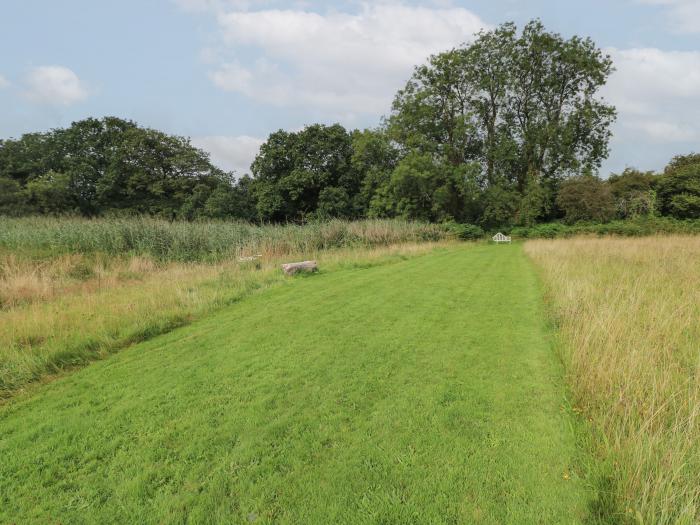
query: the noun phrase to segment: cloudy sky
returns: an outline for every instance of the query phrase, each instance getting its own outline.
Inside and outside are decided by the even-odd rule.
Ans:
[[[613,57],[617,69],[603,93],[620,111],[610,156],[601,175],[633,166],[643,169],[661,169],[672,155],[700,150],[700,0],[390,0],[386,1],[206,0],[1,0],[0,13],[0,138],[17,137],[23,133],[67,125],[86,116],[113,115],[133,119],[140,124],[191,137],[195,144],[209,151],[220,166],[245,174],[261,141],[274,129],[298,129],[313,122],[339,122],[350,128],[375,126],[388,111],[393,96],[410,75],[413,67],[431,54],[470,40],[475,32],[511,20],[520,24],[539,16],[548,28],[566,35],[590,36]]]

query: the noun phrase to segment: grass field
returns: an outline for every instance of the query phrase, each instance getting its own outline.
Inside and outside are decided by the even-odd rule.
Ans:
[[[590,420],[598,490],[605,513],[621,521],[654,524],[697,524],[700,519],[700,237],[676,236],[635,239],[577,239],[565,241],[534,241],[526,243],[525,250],[541,269],[551,307],[558,326],[559,346],[575,408]]]
[[[340,221],[303,225],[258,226],[232,222],[172,222],[144,217],[103,219],[57,218],[46,217],[18,218],[0,217],[0,398],[7,397],[31,383],[84,364],[122,348],[186,324],[246,296],[249,292],[276,284],[282,279],[278,264],[299,258],[318,258],[326,268],[374,264],[430,249],[433,242],[446,242],[449,233],[438,225],[392,220]],[[261,254],[257,262],[239,262],[239,255]]]
[[[16,297],[15,303],[8,301],[0,311],[0,398],[7,397],[36,381],[83,365],[127,346],[184,325],[242,299],[252,292],[279,284],[284,280],[279,267],[284,258],[268,256],[255,263],[241,263],[236,259],[214,263],[156,262],[144,256],[112,257],[79,254],[68,254],[52,258],[21,260],[13,252],[4,261],[0,253],[0,290],[6,298]],[[422,243],[368,248],[325,250],[302,254],[288,254],[292,258],[314,257],[327,269],[386,264],[429,251],[439,244]]]
[[[574,420],[566,406],[560,366],[553,352],[536,273],[519,246],[461,246],[438,247],[429,253],[381,265],[336,267],[311,277],[291,279],[252,294],[206,318],[134,346],[6,402],[0,412],[0,523],[37,523],[582,523],[594,499],[580,473]]]

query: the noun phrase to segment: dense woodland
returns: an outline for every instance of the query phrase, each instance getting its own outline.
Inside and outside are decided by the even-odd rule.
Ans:
[[[474,42],[431,57],[426,64],[418,66],[404,88],[397,93],[390,113],[377,128],[350,131],[339,125],[310,125],[298,132],[278,131],[270,135],[253,162],[250,175],[239,177],[213,166],[207,153],[192,146],[187,138],[174,136],[114,117],[84,119],[66,128],[0,141],[0,215],[74,214],[89,216],[145,214],[171,219],[232,218],[258,222],[298,222],[329,218],[398,217],[425,221],[471,223],[487,228],[533,224],[556,220],[605,222],[615,218],[662,215],[678,218],[700,218],[700,153],[675,157],[661,174],[628,169],[603,181],[597,174],[607,152],[615,110],[596,94],[613,70],[613,63],[591,40],[548,33],[538,20],[519,30],[509,22],[492,31],[480,33]]]

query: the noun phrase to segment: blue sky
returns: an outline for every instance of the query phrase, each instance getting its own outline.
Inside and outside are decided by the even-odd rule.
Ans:
[[[182,0],[3,0],[0,5],[0,137],[9,138],[28,132],[69,125],[71,121],[90,116],[113,115],[133,119],[141,124],[190,137],[195,144],[209,151],[218,165],[245,173],[261,141],[276,128],[297,129],[314,122],[341,123],[350,128],[376,126],[389,109],[393,95],[411,74],[412,67],[431,54],[469,40],[474,32],[510,20],[520,24],[539,16],[548,28],[564,35],[590,36],[613,57],[617,70],[602,94],[619,108],[611,154],[602,171],[602,176],[630,165],[645,169],[661,169],[672,155],[700,150],[700,0],[456,0],[410,1]]]

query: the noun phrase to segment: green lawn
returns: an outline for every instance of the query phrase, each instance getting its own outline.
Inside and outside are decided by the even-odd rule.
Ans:
[[[290,280],[285,285],[258,293],[206,319],[134,347],[46,385],[0,409],[0,523],[409,523],[579,523],[585,520],[589,494],[576,472],[576,449],[557,361],[550,345],[537,279],[520,246],[459,246],[388,265],[343,270]]]

